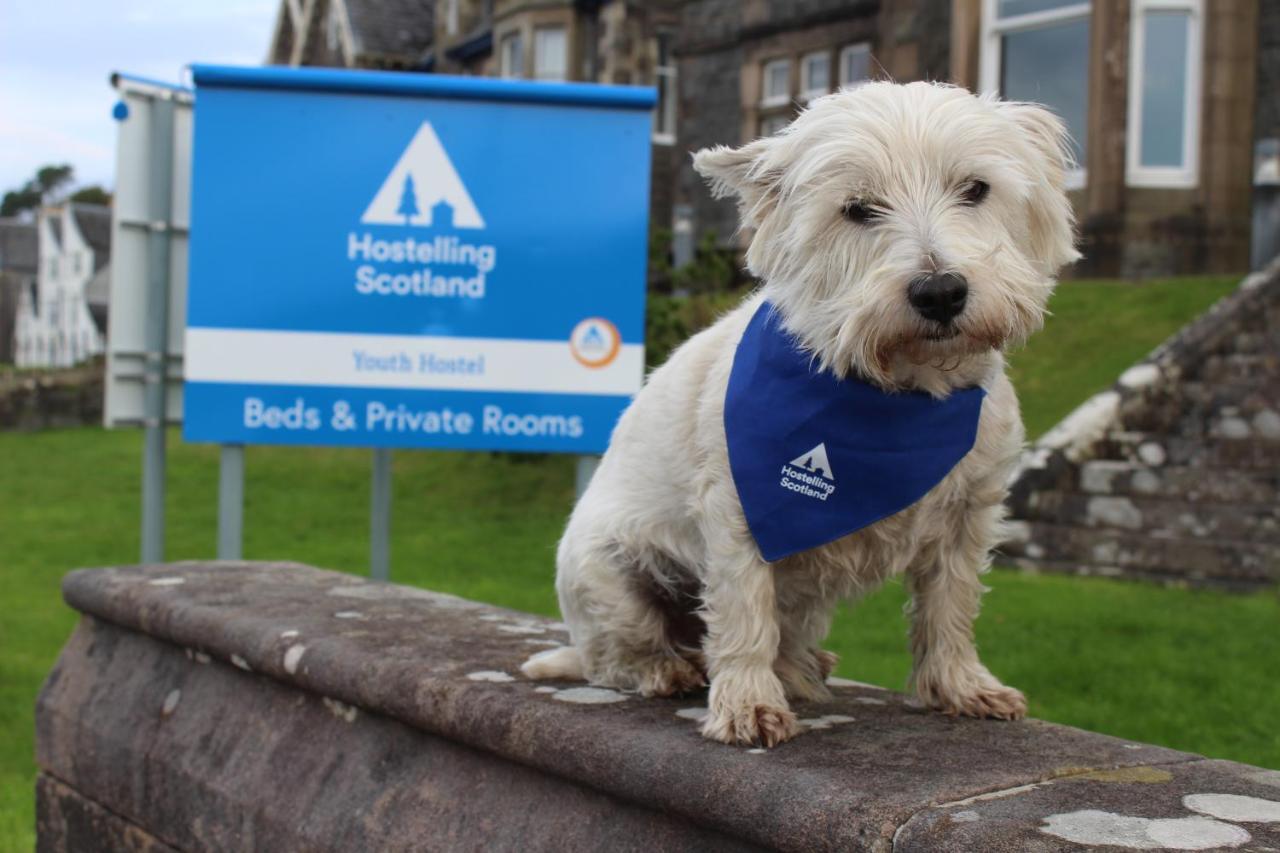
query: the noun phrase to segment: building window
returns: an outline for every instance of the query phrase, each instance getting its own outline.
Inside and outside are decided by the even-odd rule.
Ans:
[[[1127,183],[1132,186],[1189,188],[1197,185],[1199,160],[1198,130],[1201,89],[1203,6],[1201,0],[1132,0],[1127,139]]]
[[[325,32],[327,49],[332,53],[337,53],[340,49],[342,40],[340,11],[339,6],[335,4],[329,8],[325,23]]]
[[[562,81],[567,79],[568,60],[566,31],[564,27],[541,27],[534,31],[534,75],[537,80]]]
[[[790,115],[779,113],[762,117],[760,121],[760,136],[771,136],[779,132],[790,123]]]
[[[776,106],[788,104],[791,98],[790,91],[790,59],[780,59],[767,62],[763,67],[761,107]]]
[[[672,35],[664,33],[656,35],[655,42],[656,63],[654,68],[655,84],[658,90],[658,102],[655,108],[654,121],[653,141],[658,144],[671,145],[676,142],[676,117],[677,107],[676,66],[672,51]]]
[[[842,48],[840,55],[840,87],[846,87],[855,85],[870,78],[871,54],[870,45],[866,43],[861,43]]]
[[[1085,186],[1086,176],[1089,42],[1090,3],[1076,0],[985,0],[983,15],[983,36],[980,63],[980,86],[983,91],[998,93],[1004,99],[1038,102],[1053,110],[1066,124],[1076,165],[1067,175],[1067,188],[1077,189]]]
[[[805,55],[801,63],[801,98],[806,101],[829,93],[831,84],[830,63],[830,54],[826,52],[816,52]]]
[[[504,36],[500,42],[500,76],[504,78],[518,78],[524,76],[524,54],[521,34],[517,31]]]
[[[460,0],[447,0],[446,5],[446,34],[450,36],[458,35],[459,30],[459,6]]]

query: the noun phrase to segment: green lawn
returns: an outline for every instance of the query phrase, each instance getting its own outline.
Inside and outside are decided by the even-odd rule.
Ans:
[[[1028,692],[1036,716],[1217,756],[1280,768],[1280,739],[1273,714],[1280,700],[1280,601],[1274,592],[1247,596],[1160,588],[1114,581],[1032,576],[997,570],[978,633],[987,661],[998,674]],[[59,578],[69,568],[131,562],[137,560],[140,434],[84,429],[0,436],[0,705],[0,851],[32,848],[32,717],[35,692],[75,621],[58,596]],[[552,548],[572,498],[572,461],[566,458],[406,452],[395,455],[394,579],[540,613],[554,613]],[[1231,280],[1194,279],[1135,286],[1085,282],[1062,285],[1047,329],[1013,358],[1029,429],[1039,433],[1231,287]],[[369,455],[365,452],[254,447],[247,452],[246,557],[291,559],[354,572],[364,571],[366,548]],[[828,645],[843,655],[841,675],[901,688],[908,672],[902,587],[894,584],[841,616]],[[211,557],[214,549],[217,449],[183,444],[174,433],[169,464],[169,558]]]

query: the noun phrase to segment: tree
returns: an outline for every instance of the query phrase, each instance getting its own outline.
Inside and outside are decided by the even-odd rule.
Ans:
[[[406,220],[405,225],[411,224],[412,217],[419,215],[420,211],[418,205],[414,183],[411,173],[406,173],[405,180],[399,205],[396,212],[404,216]]]
[[[10,217],[25,211],[32,210],[49,200],[54,192],[72,181],[74,176],[73,167],[69,164],[43,166],[37,170],[36,176],[19,189],[6,192],[0,204],[0,217]]]
[[[69,201],[95,205],[110,206],[112,199],[112,195],[99,185],[90,185],[77,190],[69,196]]]

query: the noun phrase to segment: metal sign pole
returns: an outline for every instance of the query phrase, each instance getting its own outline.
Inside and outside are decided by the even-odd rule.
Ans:
[[[172,191],[174,106],[170,99],[162,97],[150,102],[152,166],[149,179],[149,220],[144,382],[144,447],[142,497],[141,556],[143,562],[159,562],[164,559],[166,430],[167,408],[167,355],[169,312],[170,228]]]
[[[576,458],[575,492],[575,503],[582,498],[601,460],[601,456],[583,455]]]
[[[219,481],[217,558],[221,560],[238,560],[242,558],[243,527],[244,451],[244,446],[237,444],[221,445]]]
[[[370,505],[370,574],[373,579],[383,581],[389,580],[390,521],[392,498],[392,451],[382,447],[372,450],[371,500]]]

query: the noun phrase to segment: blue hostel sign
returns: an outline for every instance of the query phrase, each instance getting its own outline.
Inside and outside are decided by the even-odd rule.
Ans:
[[[642,380],[652,90],[376,72],[195,66],[196,102],[189,278],[184,435],[191,441],[589,452],[602,451],[615,422]]]

